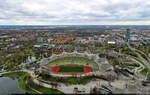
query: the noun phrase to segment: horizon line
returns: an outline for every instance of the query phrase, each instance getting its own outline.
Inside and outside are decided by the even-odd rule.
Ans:
[[[150,25],[143,25],[141,24],[141,25],[122,25],[120,24],[120,26],[150,26]],[[36,26],[36,24],[35,25],[19,25],[18,23],[17,26]],[[15,25],[9,25],[9,24],[6,24],[6,25],[0,25],[0,26],[8,26],[9,25],[9,26],[15,26]],[[92,24],[91,25],[89,24],[90,26],[106,26],[106,25],[92,25]],[[72,26],[88,26],[88,25],[85,25],[83,24],[83,25],[72,25]],[[39,24],[39,26],[53,26],[53,25],[41,25]],[[109,25],[109,24],[107,26],[119,26],[119,25]],[[58,25],[59,26],[65,25],[65,24],[62,24],[62,25]],[[67,27],[67,24],[66,24]],[[57,24],[56,24],[57,25]],[[71,24],[70,25],[71,25]],[[69,25],[68,26],[69,26]]]

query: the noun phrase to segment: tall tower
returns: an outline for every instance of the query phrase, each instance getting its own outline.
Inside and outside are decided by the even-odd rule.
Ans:
[[[126,41],[128,41],[129,43],[130,39],[130,29],[127,29],[126,32],[126,39],[125,37]]]

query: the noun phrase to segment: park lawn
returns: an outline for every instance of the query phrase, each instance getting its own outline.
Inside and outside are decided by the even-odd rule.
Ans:
[[[138,51],[137,51],[145,60],[149,61],[145,55]]]
[[[87,80],[85,80],[75,77],[67,77],[64,81],[65,83],[77,85],[75,84],[83,84],[87,82]],[[88,80],[90,80],[89,78]]]
[[[29,75],[29,73],[25,72],[13,72],[11,73],[7,73],[2,75],[5,77],[14,77],[18,78],[19,88],[20,88],[26,92],[32,94],[40,94],[30,89],[28,89],[26,88],[26,84],[24,78],[24,77]],[[32,88],[37,90],[41,92],[43,93],[41,94],[63,94],[63,93],[57,90],[55,90],[53,89],[40,86],[35,87],[37,86],[33,87]],[[29,82],[28,80],[27,82]]]
[[[128,66],[128,69],[132,70],[136,68],[133,66]]]
[[[64,93],[58,90],[53,89],[45,87],[43,87],[34,83],[34,87],[31,87],[35,89],[35,90],[39,90],[38,91],[43,93],[41,94],[62,94]]]
[[[29,73],[23,72],[11,72],[13,73],[7,73],[2,75],[5,77],[14,77],[18,78],[19,88],[20,88],[24,91],[28,93],[34,94],[38,94],[34,91],[26,88],[26,84],[24,80],[24,77],[27,75],[29,75]]]
[[[141,72],[140,70],[140,74],[144,75],[145,77],[148,71],[148,68],[144,68]]]
[[[79,67],[75,67],[65,66],[60,66],[58,72],[84,72],[84,66]]]
[[[5,77],[17,77],[17,78],[21,76],[26,74],[26,72],[12,72],[8,73],[2,75]]]
[[[20,76],[19,81],[19,88],[23,89],[25,92],[33,94],[37,94],[38,93],[30,89],[27,89],[26,87],[27,83],[26,85],[24,78],[26,75],[29,75],[29,73],[25,73],[27,74]]]
[[[42,89],[38,91],[40,91],[44,94],[64,94],[64,93],[57,90],[52,89],[48,88],[44,88],[46,87],[42,88],[40,88]]]
[[[140,63],[144,65],[145,69],[146,68],[148,67],[143,63],[145,62],[142,61],[137,57],[132,56],[130,57],[136,60]]]

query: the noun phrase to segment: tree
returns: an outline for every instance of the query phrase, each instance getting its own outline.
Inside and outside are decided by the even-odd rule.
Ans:
[[[8,59],[6,62],[8,70],[11,69],[12,65],[11,66],[11,61]]]
[[[0,58],[0,66],[3,65],[4,65],[5,61],[4,63],[4,59]]]
[[[19,52],[19,57],[21,57],[21,61],[24,62],[24,58],[25,54],[23,52]]]

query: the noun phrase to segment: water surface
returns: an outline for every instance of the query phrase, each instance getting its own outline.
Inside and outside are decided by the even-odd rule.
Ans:
[[[18,82],[17,78],[1,77],[0,78],[0,95],[3,94],[25,94],[25,92],[18,87]]]

